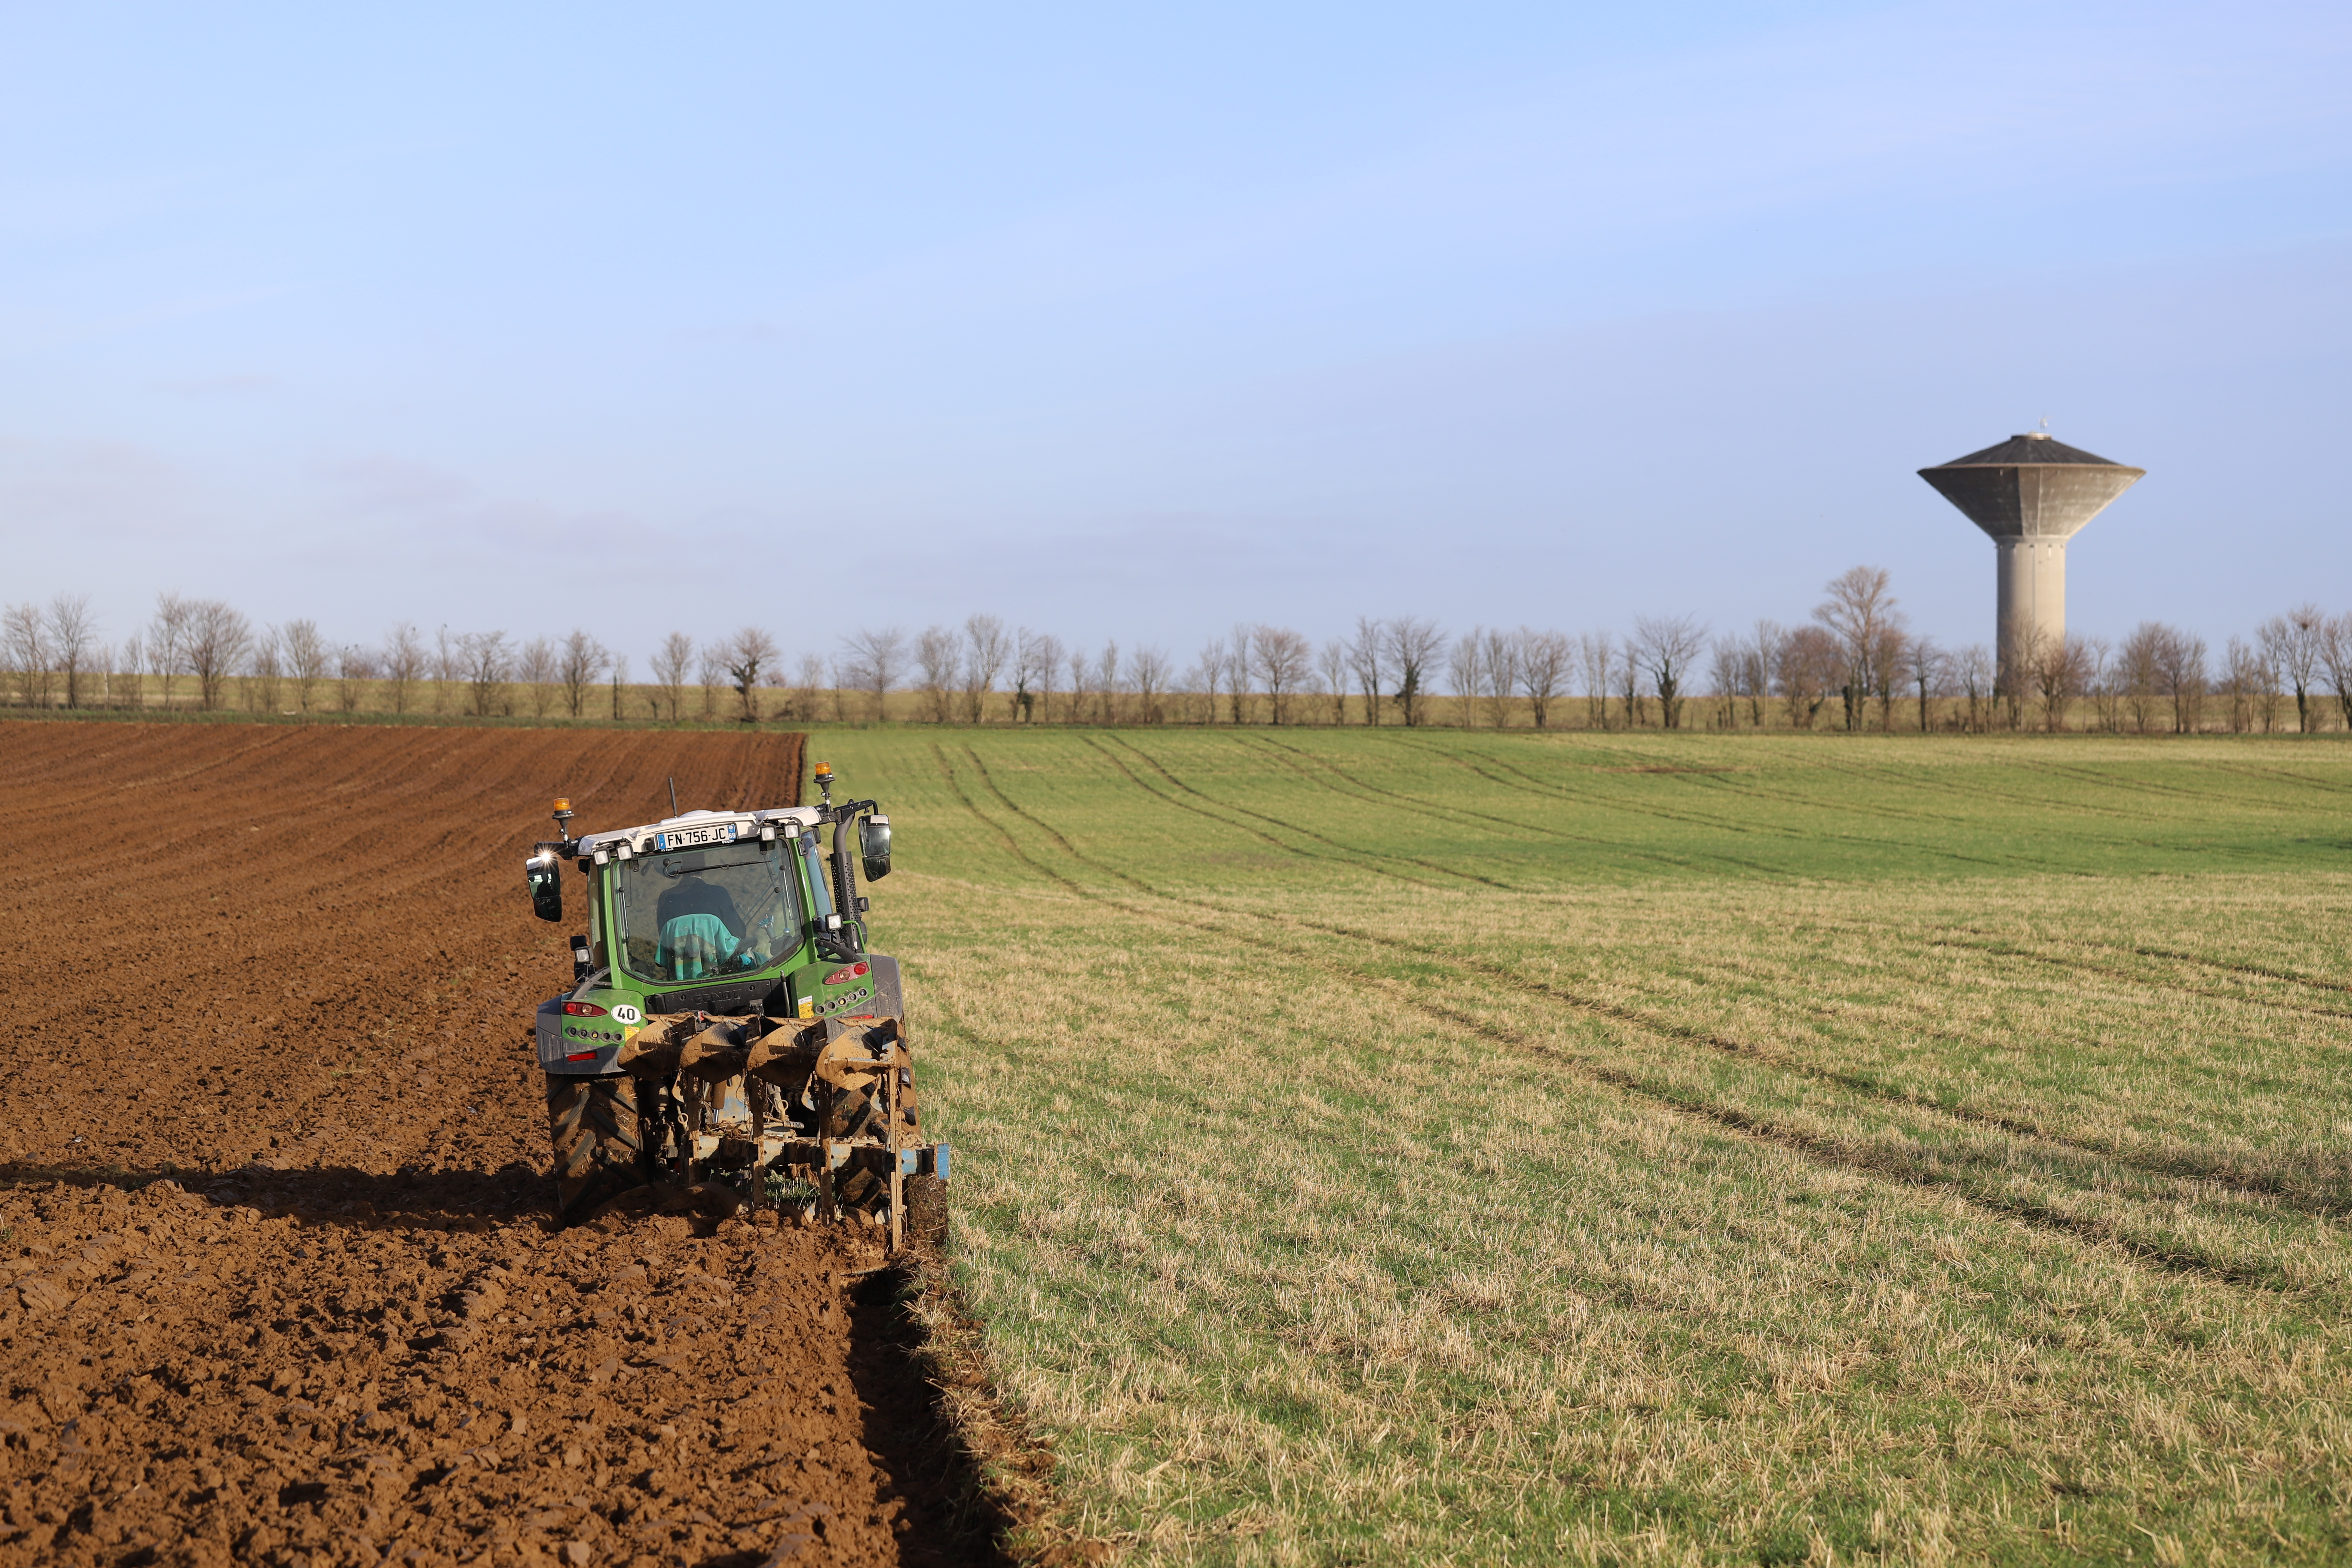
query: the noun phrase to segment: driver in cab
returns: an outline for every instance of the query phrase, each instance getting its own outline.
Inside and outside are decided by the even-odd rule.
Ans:
[[[674,979],[694,979],[717,972],[740,947],[743,921],[735,900],[725,888],[690,872],[661,894],[656,905],[656,923],[662,934],[660,962]]]

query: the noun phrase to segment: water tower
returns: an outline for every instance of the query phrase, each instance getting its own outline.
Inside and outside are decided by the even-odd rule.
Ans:
[[[1998,551],[1997,652],[2005,686],[2013,662],[2040,640],[2053,640],[2064,635],[2064,556],[2066,541],[2146,473],[2059,443],[2043,430],[2014,436],[1997,446],[1917,472],[1994,540]]]

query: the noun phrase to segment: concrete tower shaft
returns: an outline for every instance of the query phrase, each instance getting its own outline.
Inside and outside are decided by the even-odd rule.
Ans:
[[[2058,443],[2044,433],[2033,432],[1918,473],[1995,541],[1998,554],[1996,645],[2005,680],[2014,661],[2037,643],[2063,637],[2066,541],[2146,473]]]

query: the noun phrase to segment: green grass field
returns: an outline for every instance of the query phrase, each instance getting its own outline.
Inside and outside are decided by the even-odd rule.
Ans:
[[[893,813],[901,868],[874,894],[883,943],[906,956],[928,1102],[959,1154],[957,1266],[1002,1395],[1053,1444],[1076,1525],[1148,1562],[2341,1562],[2352,1550],[2352,973],[2340,911],[2352,885],[2352,753],[2336,745],[2219,741],[1734,738],[1340,731],[904,731],[820,735],[814,749]]]

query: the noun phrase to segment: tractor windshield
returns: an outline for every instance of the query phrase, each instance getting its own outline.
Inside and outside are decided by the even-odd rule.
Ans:
[[[613,910],[622,967],[640,980],[662,984],[718,978],[760,969],[800,946],[805,921],[788,840],[762,845],[756,841],[639,858],[615,865],[613,874]]]

